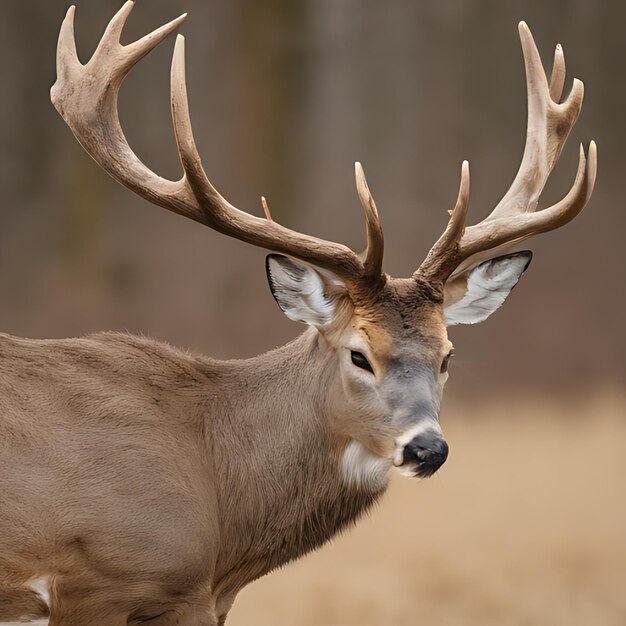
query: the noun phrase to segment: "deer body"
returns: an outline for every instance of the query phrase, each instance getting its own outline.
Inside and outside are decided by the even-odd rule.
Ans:
[[[3,336],[0,340],[0,428],[5,436],[0,443],[3,509],[0,518],[0,573],[22,584],[39,577],[54,575],[54,590],[62,600],[66,588],[107,588],[106,609],[98,605],[95,616],[108,616],[112,607],[151,616],[189,600],[206,607],[207,615],[221,599],[229,605],[236,592],[251,581],[321,545],[357,517],[384,491],[386,480],[356,485],[347,484],[340,467],[346,443],[331,435],[317,384],[332,384],[333,369],[315,334],[308,332],[286,346],[250,360],[225,362],[188,354],[147,339],[109,332],[74,340],[36,341]],[[144,588],[143,606],[133,606],[137,578]],[[16,467],[28,467],[28,472],[13,472]]]
[[[439,424],[439,409],[452,349],[447,326],[483,321],[502,304],[532,260],[528,251],[496,256],[515,243],[566,224],[586,206],[597,176],[595,143],[581,150],[576,178],[569,194],[553,206],[537,211],[537,200],[581,109],[583,84],[575,79],[570,95],[560,103],[565,76],[563,52],[558,46],[549,83],[529,29],[519,24],[529,92],[527,139],[520,169],[509,191],[484,221],[465,227],[469,198],[469,165],[463,162],[459,194],[446,229],[411,278],[393,278],[382,271],[384,240],[378,212],[360,164],[356,164],[357,191],[365,214],[367,249],[362,256],[341,244],[298,233],[275,222],[263,198],[264,219],[239,210],[223,199],[204,172],[192,131],[187,99],[183,37],[177,39],[171,73],[172,117],[184,176],[178,181],[165,180],[144,165],[128,145],[117,115],[118,90],[130,69],[180,24],[184,16],[131,44],[120,45],[120,34],[135,1],[128,0],[110,23],[90,62],[82,65],[75,52],[72,6],[61,28],[52,101],[81,144],[105,171],[145,199],[221,232],[272,251],[265,262],[271,293],[287,317],[310,326],[296,341],[259,357],[238,361],[216,361],[143,338],[109,332],[75,340],[36,341],[0,336],[0,621],[50,615],[50,626],[121,626],[129,624],[212,626],[223,623],[237,592],[249,582],[319,546],[358,518],[384,492],[392,466],[409,476],[429,477],[445,463],[449,451]]]

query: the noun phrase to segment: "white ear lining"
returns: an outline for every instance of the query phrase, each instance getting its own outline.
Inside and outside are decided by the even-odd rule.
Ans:
[[[345,284],[336,276],[326,270],[322,270],[304,262],[280,255],[273,255],[267,256],[266,263],[267,275],[272,293],[278,304],[288,318],[297,321],[306,323],[318,327],[323,327],[329,324],[334,316],[338,302],[338,293],[330,294],[331,289],[336,292],[345,291]]]
[[[446,306],[444,299],[444,321],[447,326],[458,324],[472,324],[484,321],[496,310],[501,306],[528,266],[532,258],[532,254],[529,250],[500,257],[483,262],[468,272],[465,295],[457,301]]]

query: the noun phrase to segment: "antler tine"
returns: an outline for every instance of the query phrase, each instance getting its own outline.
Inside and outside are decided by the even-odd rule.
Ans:
[[[188,14],[184,13],[179,17],[164,25],[135,42],[124,47],[128,54],[131,63],[131,67],[145,56],[171,33],[186,19]]]
[[[529,28],[523,20],[518,26],[518,30],[522,48],[526,73],[529,114],[529,118],[533,116],[534,110],[537,106],[541,107],[544,103],[545,95],[548,91],[548,84],[544,68],[537,48]]]
[[[495,253],[533,235],[555,229],[573,219],[584,207],[592,193],[596,174],[596,145],[591,141],[588,160],[582,148],[577,176],[573,187],[562,201],[542,211],[537,211],[538,199],[557,160],[582,107],[584,88],[582,81],[574,79],[571,94],[559,105],[565,78],[565,62],[561,45],[556,47],[550,83],[548,83],[536,45],[526,24],[521,21],[519,28],[526,73],[528,116],[526,143],[519,170],[510,188],[488,217],[478,224],[467,228],[455,247],[437,243],[417,273],[436,277],[440,281],[446,281],[451,275],[456,276],[485,259],[493,257]]]
[[[264,213],[265,216],[268,221],[273,221],[267,200],[265,196],[261,196],[261,202]]]
[[[557,104],[560,100],[564,86],[566,74],[566,68],[563,50],[561,44],[556,45],[555,52],[549,87],[549,93],[552,100]]]
[[[559,202],[538,212],[522,214],[514,222],[503,217],[468,227],[462,241],[462,253],[464,258],[471,259],[471,266],[484,259],[493,256],[494,250],[518,243],[532,236],[558,228],[573,220],[584,208],[591,196],[594,188],[597,170],[597,158],[596,143],[590,142],[588,158],[585,156],[584,147],[580,145],[579,163],[574,183],[566,196]],[[464,263],[455,274],[470,263]],[[485,249],[485,240],[489,240],[489,246]]]
[[[56,63],[57,75],[61,76],[71,72],[74,67],[81,66],[77,54],[75,39],[74,27],[75,5],[69,7],[61,27],[57,47],[57,58]]]
[[[448,247],[457,244],[461,239],[465,231],[465,223],[469,205],[470,193],[470,177],[469,162],[464,159],[461,169],[461,180],[458,194],[454,209],[452,209],[450,219],[447,227],[441,239],[442,243]]]
[[[98,49],[103,51],[110,48],[120,45],[120,40],[122,32],[127,20],[135,5],[134,0],[127,0],[123,5],[109,22],[99,44]]]
[[[356,253],[344,245],[319,239],[290,230],[269,219],[263,219],[239,210],[228,202],[215,188],[204,171],[193,135],[188,102],[185,73],[184,36],[178,35],[172,65],[171,90],[172,114],[177,144],[186,179],[203,213],[199,221],[222,233],[255,245],[293,256],[332,271],[349,281],[364,279],[365,271]]]
[[[364,262],[364,266],[366,274],[374,278],[379,278],[382,274],[382,266],[384,250],[384,236],[376,205],[366,180],[364,171],[361,163],[355,162],[355,175],[357,191],[360,202],[364,211],[366,223],[367,249]]]
[[[584,208],[590,199],[594,189],[597,175],[597,149],[596,142],[591,140],[586,158],[582,142],[579,151],[579,164],[575,180],[568,194],[559,202],[535,214],[537,221],[535,228],[542,228],[541,232],[562,226],[576,217]]]
[[[124,27],[135,5],[135,0],[127,0],[121,8],[110,21],[92,58],[92,63],[98,63],[99,57],[106,57],[109,61],[116,59],[108,65],[112,72],[118,72],[123,78],[133,66],[153,49],[180,25],[187,17],[186,13],[146,35],[141,39],[126,46],[122,45],[120,41]]]
[[[470,177],[469,164],[466,160],[462,162],[461,173],[461,179],[457,198],[454,209],[450,210],[451,215],[445,230],[439,239],[431,249],[427,257],[415,273],[414,276],[422,277],[428,280],[437,280],[438,276],[448,274],[455,268],[458,262],[459,244],[465,231],[465,223],[469,205],[470,193]]]

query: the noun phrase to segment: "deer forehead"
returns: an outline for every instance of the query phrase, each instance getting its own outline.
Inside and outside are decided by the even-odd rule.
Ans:
[[[443,319],[443,311],[441,303],[425,296],[414,281],[407,281],[400,279],[390,279],[378,296],[355,306],[351,327],[351,331],[356,338],[356,343],[366,347],[381,365],[405,357],[415,359],[428,360],[449,349],[449,343]]]

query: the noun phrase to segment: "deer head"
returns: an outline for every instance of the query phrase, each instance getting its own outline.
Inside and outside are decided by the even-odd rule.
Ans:
[[[184,15],[127,47],[120,44],[121,30],[135,2],[129,0],[112,20],[91,60],[83,66],[77,58],[73,30],[74,7],[69,10],[58,41],[57,81],[52,89],[52,101],[84,148],[110,175],[150,202],[180,214],[227,235],[273,251],[267,258],[267,274],[272,294],[287,317],[309,325],[319,338],[317,348],[325,353],[325,371],[330,380],[326,408],[332,430],[348,442],[343,464],[346,474],[358,480],[358,467],[369,464],[393,464],[417,475],[429,476],[445,461],[448,450],[438,423],[439,407],[452,348],[445,329],[452,324],[471,324],[485,320],[502,304],[531,261],[530,251],[502,255],[506,249],[532,236],[565,225],[583,209],[591,196],[596,175],[596,145],[591,141],[587,156],[581,145],[578,170],[571,190],[558,204],[537,211],[539,196],[582,107],[583,84],[575,79],[570,95],[560,103],[565,77],[563,50],[557,46],[549,83],[527,24],[518,25],[525,63],[528,100],[528,128],[522,163],[510,189],[489,215],[476,225],[466,226],[470,187],[469,165],[462,164],[460,190],[445,231],[410,278],[393,278],[383,272],[383,230],[360,163],[356,164],[356,187],[365,215],[367,247],[363,256],[343,245],[298,233],[275,222],[263,198],[264,219],[235,208],[215,189],[203,169],[192,131],[187,97],[183,36],[177,38],[171,72],[171,104],[174,128],[184,175],[176,182],[163,179],[142,164],[128,144],[118,120],[117,103],[119,88],[130,69],[183,21]]]

